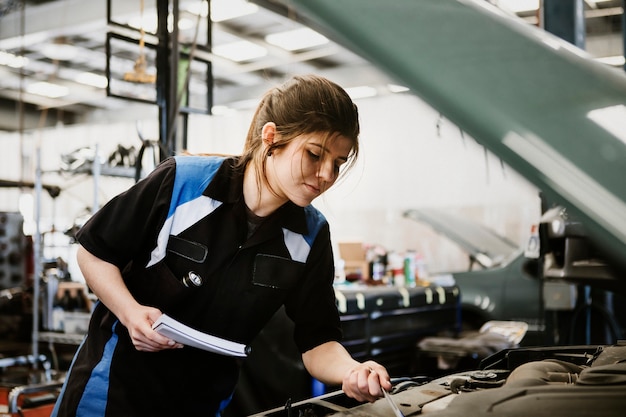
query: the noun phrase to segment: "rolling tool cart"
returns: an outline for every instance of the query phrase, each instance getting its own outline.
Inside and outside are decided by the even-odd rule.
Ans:
[[[343,343],[347,350],[358,360],[372,359],[384,365],[392,376],[408,375],[413,373],[415,350],[416,345],[422,338],[436,335],[442,332],[457,332],[460,326],[459,309],[460,296],[457,286],[420,285],[413,287],[364,287],[356,286],[336,287],[335,293],[344,335]]]

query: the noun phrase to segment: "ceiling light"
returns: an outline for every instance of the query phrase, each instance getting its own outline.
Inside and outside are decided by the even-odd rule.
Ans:
[[[195,23],[196,22],[191,19],[187,18],[180,18],[178,22],[178,26],[179,30],[186,30],[191,29],[195,27]]]
[[[28,64],[28,58],[1,51],[0,52],[0,65],[4,65],[8,66],[12,68],[22,68]]]
[[[258,7],[257,5],[244,0],[211,0],[211,20],[214,22],[219,22],[232,19],[246,15],[252,14],[258,12]],[[188,12],[205,17],[208,15],[208,2],[203,1],[193,3],[186,8]]]
[[[67,87],[47,82],[36,82],[31,84],[26,87],[26,91],[29,93],[44,96],[50,98],[58,98],[69,95],[69,90]]]
[[[265,56],[268,53],[266,49],[251,42],[242,40],[232,43],[214,46],[212,50],[214,54],[231,60],[237,62],[247,61]]]
[[[145,32],[152,33],[156,33],[158,26],[158,20],[156,15],[150,15],[146,16],[136,16],[129,19],[128,25],[139,30],[143,29]]]
[[[329,41],[326,37],[307,27],[299,29],[277,33],[270,34],[265,37],[265,40],[269,43],[289,51],[294,51],[322,45],[328,43]]]
[[[68,61],[74,59],[78,54],[78,49],[72,45],[60,43],[51,43],[44,46],[41,51],[44,56],[52,60],[57,61]]]
[[[236,18],[242,16],[252,14],[258,12],[258,6],[247,1],[243,0],[211,0],[211,20],[215,22],[219,22]]]
[[[498,7],[500,7],[515,13],[527,12],[532,11],[539,9],[540,5],[540,0],[498,0],[496,3]]]
[[[368,86],[360,86],[358,87],[353,87],[345,89],[349,96],[354,100],[356,99],[372,97],[377,95],[377,91],[375,88]]]
[[[83,84],[99,88],[106,88],[108,84],[108,79],[104,76],[87,72],[84,72],[77,75],[75,81]]]

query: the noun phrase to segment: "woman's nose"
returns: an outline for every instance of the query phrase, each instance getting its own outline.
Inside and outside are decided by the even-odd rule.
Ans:
[[[321,162],[318,171],[317,175],[319,179],[326,182],[330,182],[334,181],[335,175],[334,165],[332,161],[326,160]]]

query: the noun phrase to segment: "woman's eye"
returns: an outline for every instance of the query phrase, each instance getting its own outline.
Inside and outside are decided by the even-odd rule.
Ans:
[[[316,161],[320,159],[320,155],[317,154],[311,151],[308,151],[308,153],[311,159],[315,160]]]

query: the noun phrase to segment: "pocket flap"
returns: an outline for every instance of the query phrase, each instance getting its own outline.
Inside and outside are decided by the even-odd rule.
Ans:
[[[262,254],[256,254],[252,282],[256,285],[280,289],[290,289],[295,286],[304,270],[304,264],[290,259],[272,255]]]
[[[186,259],[199,263],[203,263],[207,257],[208,249],[205,245],[182,238],[174,235],[170,235],[167,246],[167,250]]]

